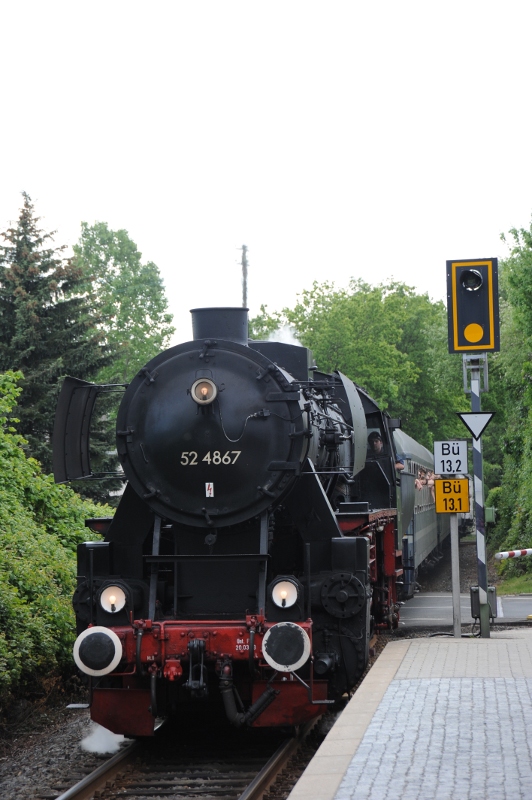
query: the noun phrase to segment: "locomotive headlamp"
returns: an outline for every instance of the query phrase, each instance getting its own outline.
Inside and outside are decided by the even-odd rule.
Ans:
[[[117,585],[114,584],[105,586],[100,593],[99,601],[103,610],[109,613],[116,613],[122,610],[126,604],[127,598],[124,589]]]
[[[203,378],[198,380],[192,385],[191,394],[194,401],[200,405],[207,405],[213,402],[217,395],[218,391],[216,386],[212,380],[205,378]]]
[[[290,580],[284,579],[274,584],[271,591],[271,596],[274,603],[281,608],[288,608],[294,605],[298,598],[298,588],[296,584]]]

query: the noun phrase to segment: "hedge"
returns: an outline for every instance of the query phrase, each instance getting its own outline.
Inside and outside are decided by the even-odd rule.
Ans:
[[[82,499],[68,487],[55,484],[52,476],[43,474],[39,463],[25,454],[25,440],[17,434],[10,415],[21,391],[17,384],[21,373],[8,372],[0,376],[0,702],[5,702],[13,693],[35,686],[40,678],[63,670],[71,664],[71,650],[75,635],[75,624],[71,601],[75,585],[77,544],[89,537],[84,524],[84,518],[109,515],[113,510]]]

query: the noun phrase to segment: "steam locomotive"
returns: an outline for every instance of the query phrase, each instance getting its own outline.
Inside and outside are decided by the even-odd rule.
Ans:
[[[249,340],[246,308],[205,308],[192,310],[193,340],[166,350],[149,362],[125,389],[117,415],[117,452],[127,483],[113,519],[88,520],[88,526],[104,534],[104,540],[86,542],[78,546],[78,584],[73,600],[79,634],[74,647],[74,661],[90,682],[91,718],[114,732],[132,736],[152,736],[158,719],[182,712],[191,703],[209,701],[234,724],[256,727],[299,725],[313,718],[352,689],[367,665],[371,632],[398,626],[403,570],[403,547],[408,547],[415,505],[414,472],[411,467],[420,446],[400,431],[402,453],[397,453],[394,435],[401,423],[382,412],[366,392],[339,372],[324,374],[313,365],[310,351],[302,346]],[[67,377],[60,393],[54,432],[54,473],[58,482],[92,477],[89,454],[90,423],[97,395],[111,388]],[[379,454],[367,449],[373,433],[384,443]],[[407,466],[400,474],[395,466],[400,455]]]

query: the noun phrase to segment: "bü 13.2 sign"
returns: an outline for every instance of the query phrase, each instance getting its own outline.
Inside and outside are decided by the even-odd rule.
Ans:
[[[438,474],[444,474],[467,473],[467,440],[452,440],[450,441],[434,441],[434,471]]]

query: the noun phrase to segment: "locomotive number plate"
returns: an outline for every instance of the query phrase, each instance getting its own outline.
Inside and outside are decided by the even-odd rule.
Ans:
[[[242,451],[233,450],[224,452],[215,450],[216,451],[208,451],[204,456],[195,451],[182,451],[180,463],[184,466],[197,466],[202,461],[214,465],[234,465]]]
[[[434,481],[435,495],[435,509],[437,513],[462,513],[470,511],[469,488],[469,480],[467,479],[439,479]]]

